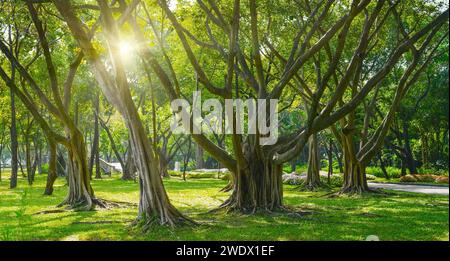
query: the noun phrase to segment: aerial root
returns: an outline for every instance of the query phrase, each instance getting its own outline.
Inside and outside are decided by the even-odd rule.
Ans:
[[[386,196],[391,194],[386,192],[379,190],[381,189],[375,189],[359,187],[345,187],[338,191],[324,195],[325,196],[327,196],[331,198],[343,196],[360,196],[364,194],[375,194],[382,195]]]
[[[174,213],[170,210],[168,211],[170,212],[169,216],[162,217],[155,215],[150,216],[152,217],[145,217],[141,216],[137,218],[130,223],[130,227],[139,228],[143,234],[149,231],[153,228],[163,226],[173,229],[178,227],[187,226],[197,226],[200,224],[185,216],[178,212]]]
[[[98,207],[102,209],[110,209],[118,207],[122,207],[135,206],[137,205],[132,203],[126,202],[121,202],[96,198],[92,198],[75,201],[71,201],[66,198],[60,203],[55,207],[60,208],[66,205],[66,210],[81,211],[90,211],[94,209],[96,207]]]

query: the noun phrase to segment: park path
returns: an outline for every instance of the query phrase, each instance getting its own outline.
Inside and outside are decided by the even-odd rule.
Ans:
[[[449,187],[443,186],[418,185],[404,184],[382,183],[370,183],[368,184],[370,188],[378,188],[385,189],[402,191],[419,193],[432,194],[445,195],[449,195]]]

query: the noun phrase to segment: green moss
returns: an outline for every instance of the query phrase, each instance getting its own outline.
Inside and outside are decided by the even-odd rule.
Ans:
[[[7,173],[3,173],[3,180],[0,184],[0,240],[363,240],[369,235],[377,235],[383,240],[449,240],[449,214],[448,197],[443,196],[396,192],[389,195],[364,195],[360,197],[347,197],[331,198],[322,196],[327,192],[298,192],[294,186],[285,186],[284,203],[292,209],[310,214],[301,216],[283,213],[247,215],[216,213],[207,212],[218,207],[229,195],[218,191],[228,183],[217,179],[190,179],[184,181],[176,177],[164,180],[169,196],[173,204],[185,214],[200,223],[199,227],[163,228],[156,228],[145,234],[129,226],[137,214],[137,206],[132,206],[87,212],[74,212],[68,211],[46,214],[35,214],[44,210],[55,210],[55,206],[64,199],[67,189],[64,179],[57,179],[53,196],[43,196],[46,175],[37,175],[34,186],[28,186],[25,179],[20,178],[18,189],[8,189],[9,182]],[[100,180],[93,180],[92,185],[98,198],[138,204],[138,184],[133,181],[123,181],[114,176]]]

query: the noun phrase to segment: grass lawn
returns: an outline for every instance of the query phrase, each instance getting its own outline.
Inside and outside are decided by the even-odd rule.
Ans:
[[[0,240],[363,240],[369,235],[376,235],[382,240],[449,240],[449,201],[447,196],[394,192],[388,195],[366,195],[358,197],[349,197],[331,198],[322,196],[328,192],[297,192],[290,186],[286,186],[284,196],[285,204],[299,211],[304,211],[312,214],[299,216],[285,213],[246,215],[217,213],[209,214],[208,211],[216,207],[227,198],[227,194],[219,191],[227,182],[213,179],[192,179],[185,182],[177,178],[165,179],[165,185],[172,203],[185,214],[202,224],[196,227],[183,227],[174,229],[156,228],[145,234],[129,226],[137,212],[137,206],[133,206],[86,212],[65,211],[61,213],[35,214],[44,210],[51,210],[64,199],[67,190],[64,179],[58,178],[53,196],[43,196],[46,175],[37,175],[35,184],[29,187],[25,178],[20,178],[18,189],[9,189],[8,173],[2,172],[3,180],[0,184]],[[115,177],[91,181],[97,197],[111,200],[134,203],[138,203],[138,184],[131,181],[123,181]]]

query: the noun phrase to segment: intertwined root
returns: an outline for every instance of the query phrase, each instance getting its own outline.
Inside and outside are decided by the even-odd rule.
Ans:
[[[196,226],[199,224],[194,221],[190,219],[178,212],[179,213],[173,213],[169,216],[162,217],[155,215],[142,215],[134,220],[131,224],[131,227],[135,227],[139,229],[144,233],[149,231],[155,227],[165,226],[171,228],[186,226]]]
[[[67,198],[57,205],[57,207],[61,207],[66,206],[68,210],[81,211],[90,211],[95,209],[95,207],[103,208],[104,209],[108,209],[113,208],[118,206],[116,203],[101,199],[97,198],[85,197],[84,199],[76,200],[70,200]]]
[[[337,192],[329,194],[326,195],[330,197],[349,196],[360,196],[366,194],[374,193],[375,194],[385,195],[389,195],[389,194],[378,189],[373,189],[367,188],[360,186],[355,186],[351,187],[345,187],[343,188]]]

